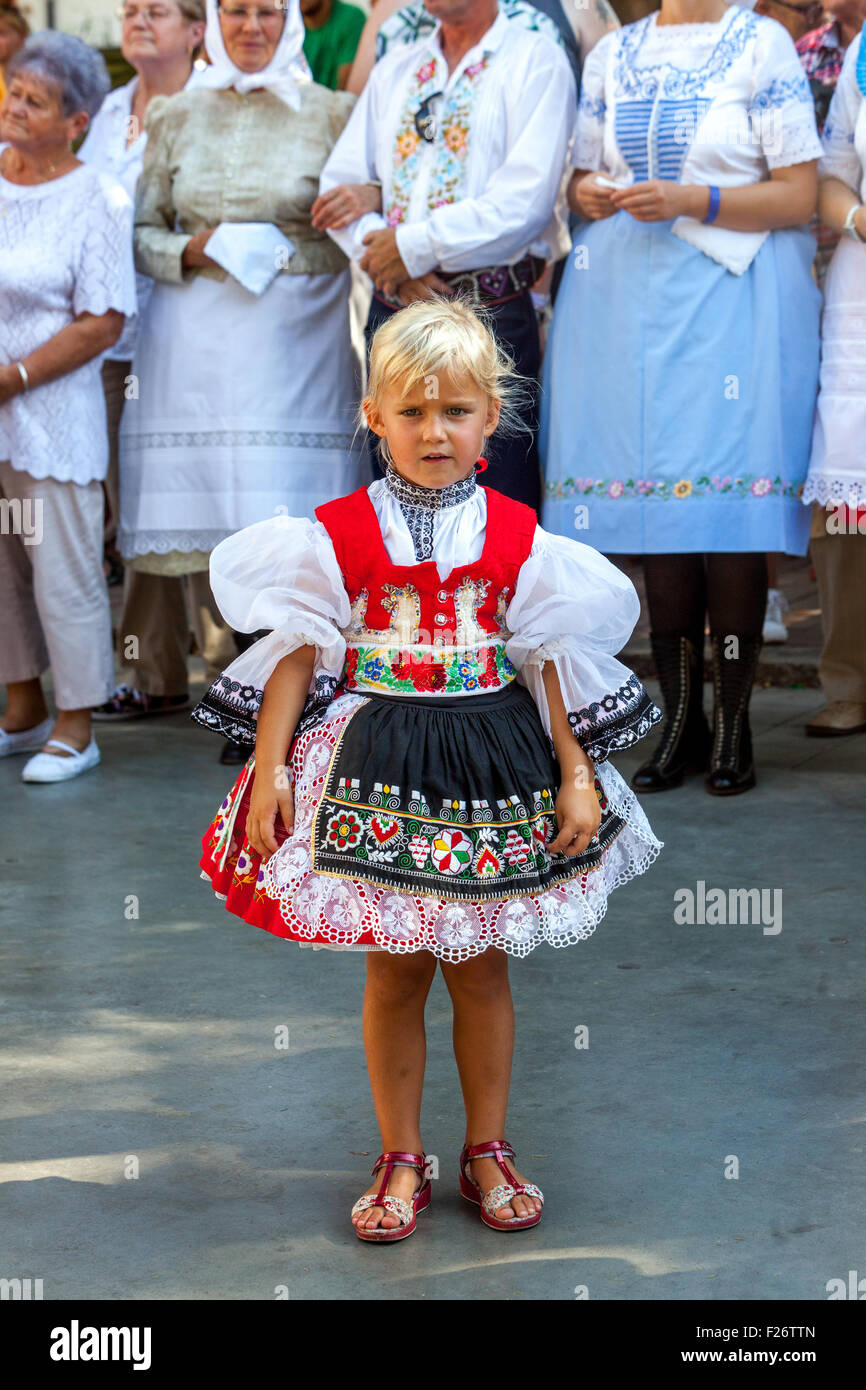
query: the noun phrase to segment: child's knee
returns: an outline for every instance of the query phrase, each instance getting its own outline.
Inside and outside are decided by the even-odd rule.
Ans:
[[[420,997],[426,999],[435,969],[435,959],[427,952],[420,952],[410,955],[398,956],[383,952],[369,955],[367,965],[367,990],[374,993],[376,997],[392,1006],[407,1004]]]
[[[495,948],[488,948],[485,952],[467,961],[442,966],[448,989],[452,996],[469,997],[480,999],[492,998],[509,992],[507,954]]]

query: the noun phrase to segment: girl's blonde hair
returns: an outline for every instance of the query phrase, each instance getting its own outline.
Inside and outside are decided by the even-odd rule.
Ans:
[[[501,410],[498,429],[509,435],[523,428],[517,409],[524,396],[522,380],[511,359],[495,338],[490,320],[483,310],[460,298],[437,295],[430,299],[417,301],[390,316],[375,332],[371,344],[366,402],[380,408],[385,387],[392,385],[406,392],[421,382],[447,372],[454,377],[467,376],[490,398],[500,402]],[[390,461],[387,440],[379,438],[379,451],[386,463]],[[362,403],[359,423],[366,424]]]

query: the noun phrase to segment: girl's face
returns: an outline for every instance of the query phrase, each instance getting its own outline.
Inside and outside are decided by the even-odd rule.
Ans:
[[[488,396],[474,380],[467,376],[455,377],[447,373],[429,375],[408,391],[387,386],[378,405],[368,398],[363,405],[370,429],[387,440],[395,468],[406,480],[428,487],[440,487],[469,476],[482,451],[483,441],[493,433],[499,420],[500,402]]]

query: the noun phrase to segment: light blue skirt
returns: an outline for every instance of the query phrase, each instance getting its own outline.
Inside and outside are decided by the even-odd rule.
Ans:
[[[782,552],[801,556],[807,550],[810,512],[799,500],[808,465],[818,377],[820,294],[809,272],[815,243],[808,228],[772,231],[748,270],[738,277],[670,232],[670,222],[640,223],[622,210],[612,218],[580,225],[562,277],[544,360],[540,446],[546,481],[542,523],[550,531],[587,542],[603,553]]]

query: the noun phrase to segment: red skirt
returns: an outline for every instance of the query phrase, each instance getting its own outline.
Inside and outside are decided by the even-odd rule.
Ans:
[[[275,829],[278,850],[263,862],[244,835],[255,770],[251,757],[202,839],[201,871],[233,915],[278,937],[315,947],[412,953],[424,949],[447,961],[466,960],[492,946],[525,957],[543,940],[558,948],[589,937],[605,913],[609,890],[646,869],[660,847],[632,793],[609,763],[599,767],[596,785],[603,821],[591,846],[577,858],[550,856],[546,848],[554,834],[558,768],[528,692],[515,690],[463,700],[459,709],[448,714],[435,700],[405,702],[342,693],[329,706],[324,721],[295,737],[287,757],[295,798],[295,825],[290,837],[278,817]],[[396,737],[395,721],[410,721],[409,737]],[[440,740],[439,756],[430,756],[435,736]]]

